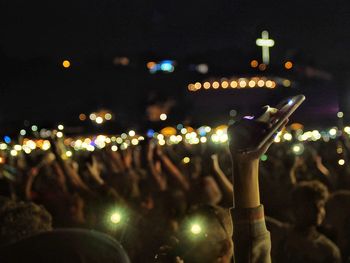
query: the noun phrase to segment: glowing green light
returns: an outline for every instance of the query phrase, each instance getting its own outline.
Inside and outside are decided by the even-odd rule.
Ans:
[[[111,222],[114,224],[119,224],[121,221],[122,217],[120,213],[118,212],[116,212],[112,214],[110,218]]]
[[[263,154],[260,159],[262,160],[260,161],[267,161],[268,158],[267,155]]]
[[[202,231],[202,229],[200,225],[198,224],[194,224],[192,225],[190,230],[192,234],[197,235],[201,233]]]

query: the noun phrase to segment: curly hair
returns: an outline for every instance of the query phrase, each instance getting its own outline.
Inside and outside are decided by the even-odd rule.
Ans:
[[[52,218],[48,211],[43,207],[35,204],[31,202],[15,202],[10,200],[3,203],[0,209],[0,245],[9,244],[45,231],[49,231],[52,230]]]
[[[295,203],[297,204],[307,201],[305,200],[312,202],[325,201],[328,199],[329,193],[327,188],[325,185],[318,181],[306,181],[298,183],[292,192],[292,198]]]

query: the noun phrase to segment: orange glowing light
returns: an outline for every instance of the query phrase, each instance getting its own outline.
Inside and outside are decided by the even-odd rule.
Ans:
[[[224,89],[228,88],[229,84],[227,81],[222,81],[221,85],[223,89]]]
[[[257,60],[252,60],[250,63],[251,67],[254,68],[258,67],[259,64]]]
[[[205,82],[203,85],[204,89],[209,89],[210,87],[210,83],[209,82]]]
[[[79,115],[79,119],[82,121],[86,120],[86,115],[82,113]]]
[[[259,66],[259,70],[264,71],[265,71],[267,67],[266,64],[260,64]]]
[[[64,60],[62,63],[62,64],[64,68],[68,68],[72,65],[71,64],[69,60]]]
[[[216,81],[212,83],[212,87],[215,89],[218,89],[220,85],[219,82]]]
[[[238,84],[237,81],[231,81],[230,85],[232,89],[233,88],[237,88]]]
[[[202,86],[200,82],[196,82],[194,85],[195,89],[197,90],[201,89]]]
[[[157,64],[154,62],[148,62],[147,64],[147,68],[150,69],[151,69]]]
[[[293,63],[291,61],[287,61],[286,63],[285,61],[284,67],[288,70],[292,68],[293,67]]]

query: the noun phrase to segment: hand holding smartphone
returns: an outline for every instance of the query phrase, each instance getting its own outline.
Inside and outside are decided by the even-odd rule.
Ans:
[[[276,107],[272,108],[268,106],[265,106],[265,112],[260,116],[246,116],[241,120],[237,122],[232,126],[230,128],[230,146],[233,151],[238,152],[245,152],[256,151],[266,144],[282,126],[285,122],[305,100],[305,95],[298,95],[286,99],[279,103]]]

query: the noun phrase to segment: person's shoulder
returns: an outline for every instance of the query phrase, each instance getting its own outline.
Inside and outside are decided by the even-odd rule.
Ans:
[[[322,251],[324,251],[324,253],[327,253],[329,258],[338,259],[342,258],[341,257],[340,251],[336,244],[324,235],[323,234],[319,234],[318,238],[315,240]],[[335,262],[337,262],[336,260]]]

